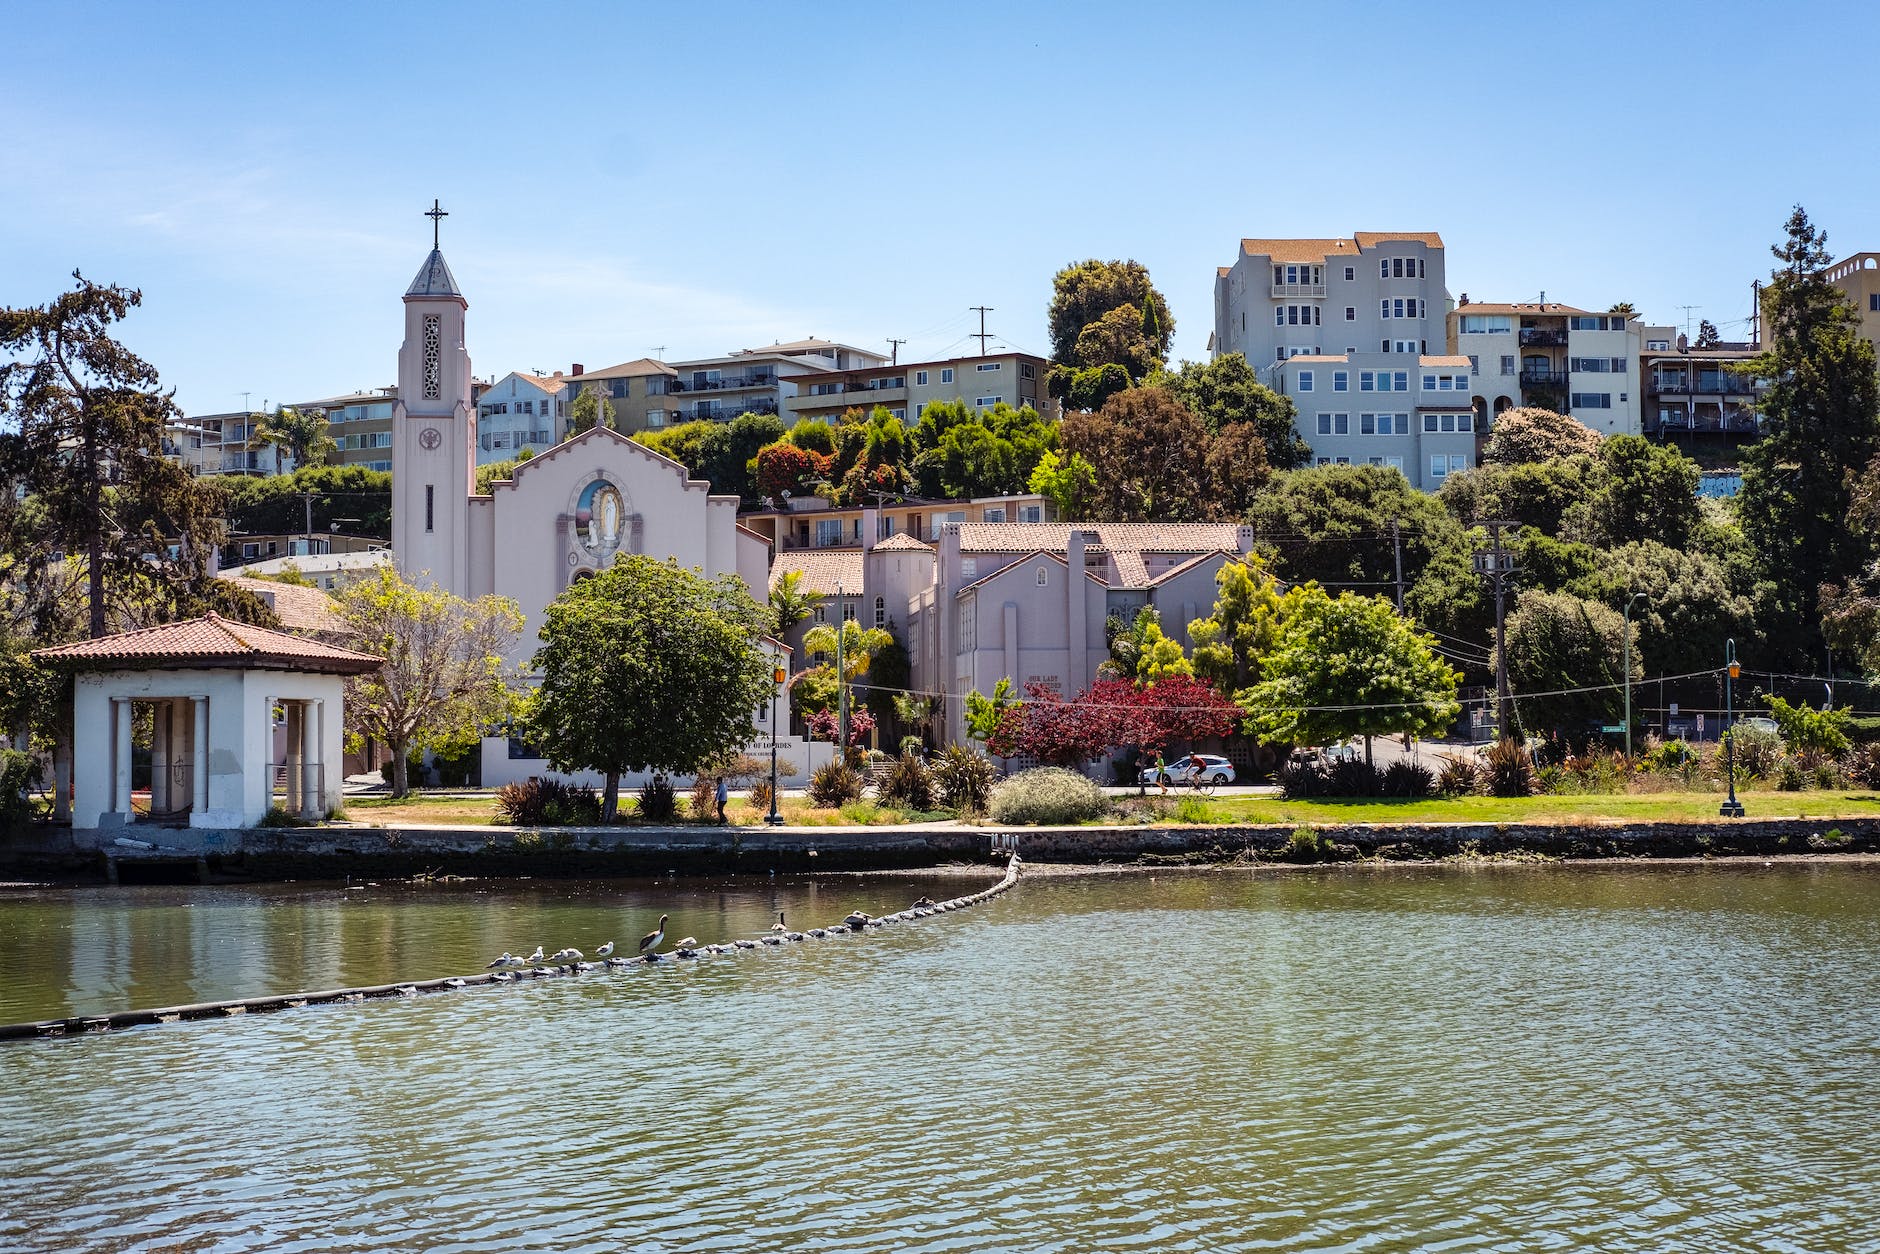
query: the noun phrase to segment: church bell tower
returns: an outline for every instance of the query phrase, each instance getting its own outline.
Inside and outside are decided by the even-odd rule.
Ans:
[[[466,303],[438,247],[438,223],[446,213],[433,201],[434,246],[404,296],[405,332],[399,356],[398,396],[393,415],[393,552],[399,569],[412,581],[437,586],[460,597],[468,597],[468,501],[473,489],[476,437],[471,368],[465,345]]]

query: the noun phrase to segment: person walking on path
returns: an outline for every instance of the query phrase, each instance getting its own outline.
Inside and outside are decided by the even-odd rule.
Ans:
[[[727,825],[728,821],[726,811],[728,796],[728,787],[726,779],[722,777],[717,781],[716,794],[716,803],[719,825]]]
[[[1156,771],[1161,795],[1166,796],[1168,791],[1167,786],[1166,765],[1163,753],[1158,749],[1156,760]]]

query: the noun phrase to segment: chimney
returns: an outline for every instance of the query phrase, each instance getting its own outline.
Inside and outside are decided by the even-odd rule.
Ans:
[[[1459,298],[1458,307],[1464,307],[1469,305],[1470,301],[1467,292],[1462,292]]]
[[[580,363],[572,363],[570,373],[573,376],[581,376],[584,372],[584,365]]]
[[[864,554],[873,548],[877,541],[879,525],[879,511],[877,506],[867,506],[862,509],[861,528],[861,543]]]

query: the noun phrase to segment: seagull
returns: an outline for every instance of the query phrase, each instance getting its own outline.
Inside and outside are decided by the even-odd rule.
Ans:
[[[528,966],[542,962],[544,958],[544,953],[542,948],[539,944],[531,954],[518,960],[519,965]]]
[[[614,943],[610,940],[599,947],[595,953],[598,958],[604,959],[612,955],[615,947]]]
[[[547,960],[551,963],[558,964],[582,960],[584,956],[582,952],[572,947],[567,947],[558,951]]]
[[[507,950],[496,959],[486,965],[486,970],[493,970],[507,966],[516,960]]]
[[[912,909],[929,908],[935,905],[930,898],[924,894],[912,904]]]
[[[778,914],[778,921],[770,927],[770,931],[777,933],[781,933],[788,930],[784,921],[784,912],[780,910]]]
[[[638,952],[645,955],[650,959],[655,958],[657,948],[664,938],[665,927],[669,916],[661,914],[658,927],[653,931],[642,937],[638,944]]]
[[[681,949],[696,948],[698,945],[697,938],[688,936],[676,942],[676,947]]]

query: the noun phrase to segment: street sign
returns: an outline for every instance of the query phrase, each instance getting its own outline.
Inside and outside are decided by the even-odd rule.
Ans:
[[[1705,730],[1706,720],[1706,716],[1702,713],[1696,714],[1696,731],[1699,738],[1702,738]]]
[[[1669,712],[1668,717],[1674,718],[1678,716],[1680,708],[1678,702],[1673,702],[1669,704]]]

